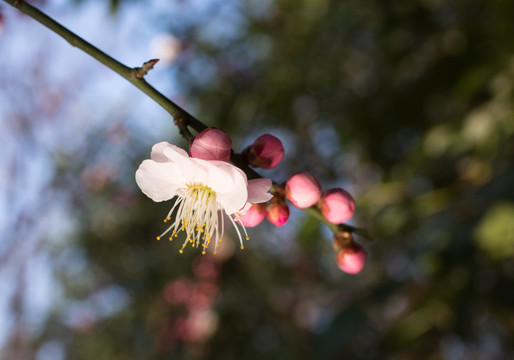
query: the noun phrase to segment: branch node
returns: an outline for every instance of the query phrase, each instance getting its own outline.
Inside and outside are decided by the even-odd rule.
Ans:
[[[152,70],[154,66],[158,61],[159,63],[159,59],[151,59],[143,64],[142,67],[133,68],[133,73],[134,77],[141,79],[151,70]]]
[[[349,246],[353,241],[353,237],[351,232],[343,230],[335,234],[334,233],[333,247],[336,252],[347,246]]]
[[[183,114],[179,114],[181,115],[175,117],[174,120],[174,125],[178,127],[180,135],[188,141],[189,145],[191,144],[194,139],[194,137],[191,133],[188,128],[188,123],[186,118]]]

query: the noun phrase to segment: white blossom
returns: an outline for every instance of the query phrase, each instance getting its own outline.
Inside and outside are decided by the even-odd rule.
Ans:
[[[247,231],[239,218],[253,203],[266,202],[273,197],[268,191],[271,186],[271,179],[265,179],[247,180],[246,174],[239,168],[225,161],[207,160],[192,158],[182,149],[166,142],[160,142],[152,147],[151,159],[144,160],[136,172],[136,181],[142,192],[156,202],[169,200],[176,196],[177,200],[169,212],[164,221],[172,223],[157,239],[169,233],[170,241],[182,231],[186,233],[186,238],[180,250],[180,254],[188,243],[195,247],[203,246],[203,254],[210,245],[214,241],[214,254],[222,240],[224,229],[224,220],[223,213],[227,214],[239,237],[241,248],[244,249],[240,227],[244,232],[244,236],[248,239]]]

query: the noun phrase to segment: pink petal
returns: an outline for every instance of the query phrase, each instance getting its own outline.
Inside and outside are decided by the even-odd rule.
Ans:
[[[268,192],[272,185],[271,179],[264,178],[262,179],[256,179],[248,180],[248,202],[253,203],[260,203],[265,202],[270,200],[274,196]]]

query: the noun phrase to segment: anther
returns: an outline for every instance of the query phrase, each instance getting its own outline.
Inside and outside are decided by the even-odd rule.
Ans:
[[[157,236],[156,239],[159,240],[160,240],[160,236]]]

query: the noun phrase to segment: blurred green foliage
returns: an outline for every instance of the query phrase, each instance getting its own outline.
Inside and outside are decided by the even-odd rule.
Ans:
[[[242,252],[226,247],[226,255],[201,257],[192,250],[179,257],[176,244],[152,240],[163,226],[159,216],[164,216],[171,204],[154,204],[135,188],[132,172],[151,150],[141,146],[133,132],[122,146],[101,140],[104,129],[93,135],[83,158],[64,161],[54,186],[70,187],[79,223],[71,244],[54,249],[57,262],[62,261],[60,277],[68,300],[56,306],[43,331],[34,341],[34,348],[55,340],[63,344],[70,359],[434,359],[505,359],[514,357],[514,190],[514,41],[514,1],[381,0],[248,0],[239,2],[214,2],[207,15],[180,20],[154,13],[140,14],[148,21],[160,21],[182,42],[182,53],[172,65],[196,116],[209,125],[220,127],[232,135],[235,148],[240,150],[265,130],[283,138],[287,154],[283,164],[271,176],[280,183],[295,171],[305,170],[317,175],[325,189],[335,186],[348,187],[357,199],[357,224],[370,229],[375,240],[363,243],[369,250],[369,261],[363,273],[353,277],[337,271],[327,229],[302,212],[296,212],[284,230],[264,225],[252,231],[250,245]],[[102,169],[94,167],[99,156],[115,146],[120,150],[120,173],[102,180]],[[87,264],[77,273],[65,271],[77,259]],[[120,308],[102,310],[103,303],[119,302]],[[83,181],[74,189],[68,180],[81,175]],[[112,0],[113,9],[131,4]]]

